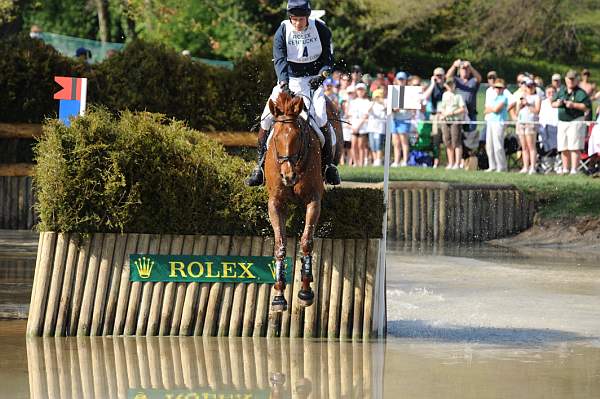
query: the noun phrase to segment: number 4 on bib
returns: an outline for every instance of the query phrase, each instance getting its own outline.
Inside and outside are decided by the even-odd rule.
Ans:
[[[308,49],[306,46],[303,51],[302,57],[308,57]]]

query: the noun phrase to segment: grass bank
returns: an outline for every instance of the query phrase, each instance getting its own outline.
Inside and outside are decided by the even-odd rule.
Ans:
[[[579,216],[587,216],[600,217],[600,180],[581,175],[574,176],[540,175],[531,176],[514,173],[492,173],[465,171],[449,171],[441,169],[405,167],[406,168],[391,168],[390,173],[390,181],[432,181],[455,182],[478,184],[512,184],[526,193],[527,196],[535,201],[540,216],[549,219]],[[343,181],[368,182],[381,182],[383,178],[383,167],[366,167],[362,168],[340,167],[341,176]]]

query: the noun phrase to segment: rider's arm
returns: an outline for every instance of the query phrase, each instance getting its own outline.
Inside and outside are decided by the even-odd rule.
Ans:
[[[285,25],[281,24],[274,37],[273,48],[273,57],[275,70],[277,77],[277,82],[288,82],[289,80],[286,38]]]
[[[334,62],[333,55],[332,34],[328,27],[322,22],[316,19],[316,26],[319,33],[320,41],[321,39],[322,51],[321,55],[317,61],[321,66],[318,74],[322,74],[325,70],[329,73],[333,70],[333,66]]]

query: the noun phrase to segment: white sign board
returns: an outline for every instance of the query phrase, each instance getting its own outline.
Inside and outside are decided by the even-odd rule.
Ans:
[[[388,88],[388,113],[391,113],[393,109],[418,110],[422,108],[422,86],[410,86],[390,85]]]

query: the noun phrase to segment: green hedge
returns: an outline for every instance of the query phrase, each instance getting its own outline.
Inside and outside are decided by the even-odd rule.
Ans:
[[[50,120],[45,124],[43,137],[35,149],[37,164],[35,173],[38,201],[37,207],[41,218],[39,229],[43,231],[82,232],[132,232],[186,234],[194,233],[213,234],[272,235],[266,207],[267,197],[265,189],[247,188],[242,181],[253,166],[239,158],[227,155],[222,146],[201,133],[186,127],[184,123],[146,112],[137,113],[126,111],[117,116],[103,109],[93,109],[84,117],[74,120],[71,127],[66,127],[56,120]],[[382,192],[378,190],[337,189],[326,193],[318,235],[324,237],[378,237],[381,231],[382,207],[372,205],[382,203]],[[303,208],[295,207],[288,222],[290,234],[300,234],[303,227]]]
[[[266,48],[249,58],[238,60],[233,70],[214,67],[194,61],[162,45],[139,41],[132,42],[123,51],[99,64],[89,65],[63,56],[41,41],[24,36],[16,36],[1,40],[0,46],[0,88],[3,94],[0,98],[0,121],[41,123],[45,117],[56,117],[58,104],[52,95],[61,88],[53,82],[56,75],[88,77],[88,103],[103,106],[113,112],[128,110],[156,112],[187,122],[191,127],[201,130],[246,131],[254,124],[275,81],[270,52]]]

